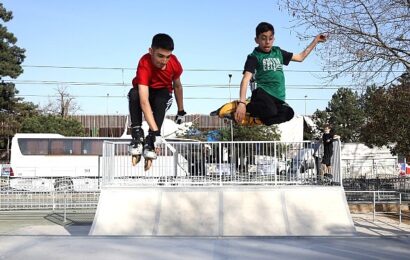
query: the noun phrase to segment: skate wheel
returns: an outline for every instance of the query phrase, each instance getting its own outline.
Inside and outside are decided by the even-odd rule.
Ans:
[[[151,168],[152,164],[152,159],[145,159],[145,161],[144,170],[147,171]]]
[[[139,155],[132,155],[132,165],[134,166],[139,163],[139,162],[141,158],[141,156]]]

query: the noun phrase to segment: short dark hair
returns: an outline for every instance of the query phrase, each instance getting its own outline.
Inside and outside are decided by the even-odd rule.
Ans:
[[[268,31],[272,31],[272,34],[274,34],[274,28],[272,24],[265,22],[261,22],[261,24],[260,22],[256,28],[256,37],[257,37],[261,34]]]
[[[154,48],[161,48],[166,50],[173,51],[174,49],[174,43],[172,38],[168,35],[163,33],[158,33],[160,34],[157,34],[153,37],[151,47]]]

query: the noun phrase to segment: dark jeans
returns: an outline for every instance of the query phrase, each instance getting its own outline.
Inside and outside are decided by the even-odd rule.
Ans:
[[[275,124],[279,124],[288,121],[292,119],[294,115],[293,109],[285,102],[270,95],[265,91],[263,89],[257,88],[252,93],[251,99],[250,103],[246,107],[247,111],[251,116],[259,118],[265,125],[269,126]]]
[[[171,107],[172,103],[172,95],[167,88],[155,89],[149,87],[149,100],[153,113],[154,119],[159,129],[161,129],[165,116],[166,111]],[[138,87],[132,87],[128,94],[129,104],[129,109],[131,120],[131,127],[142,126],[142,110],[141,108]]]

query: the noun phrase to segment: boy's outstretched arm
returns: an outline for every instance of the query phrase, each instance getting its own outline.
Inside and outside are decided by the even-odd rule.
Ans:
[[[173,85],[175,97],[177,105],[178,111],[184,111],[183,96],[183,91],[182,84],[180,80],[180,78],[173,80]]]
[[[177,113],[175,117],[175,122],[178,124],[185,122],[185,118],[183,117],[187,114],[186,113],[184,109],[183,98],[183,91],[182,84],[180,80],[180,78],[176,79],[173,82],[174,93],[177,105]]]
[[[314,39],[308,46],[305,50],[298,54],[294,54],[292,57],[291,61],[302,62],[311,52],[316,46],[319,43],[324,42],[327,40],[327,36],[323,34],[318,34]]]
[[[235,113],[235,119],[237,122],[241,122],[245,117],[246,111],[246,103],[245,105],[246,98],[247,88],[252,77],[252,73],[247,71],[245,71],[242,78],[240,86],[240,100],[239,98],[240,103],[239,103]]]

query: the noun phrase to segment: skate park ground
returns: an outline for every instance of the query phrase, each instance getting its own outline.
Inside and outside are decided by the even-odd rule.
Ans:
[[[373,223],[373,214],[352,214],[356,231],[353,236],[308,236],[248,237],[155,237],[133,236],[88,236],[91,227],[95,212],[83,212],[67,213],[65,223],[63,213],[51,213],[47,211],[15,211],[13,212],[0,212],[0,259],[104,259],[235,259],[277,259],[281,258],[294,259],[402,259],[410,258],[410,221],[406,215],[399,226],[398,217],[379,213]]]

